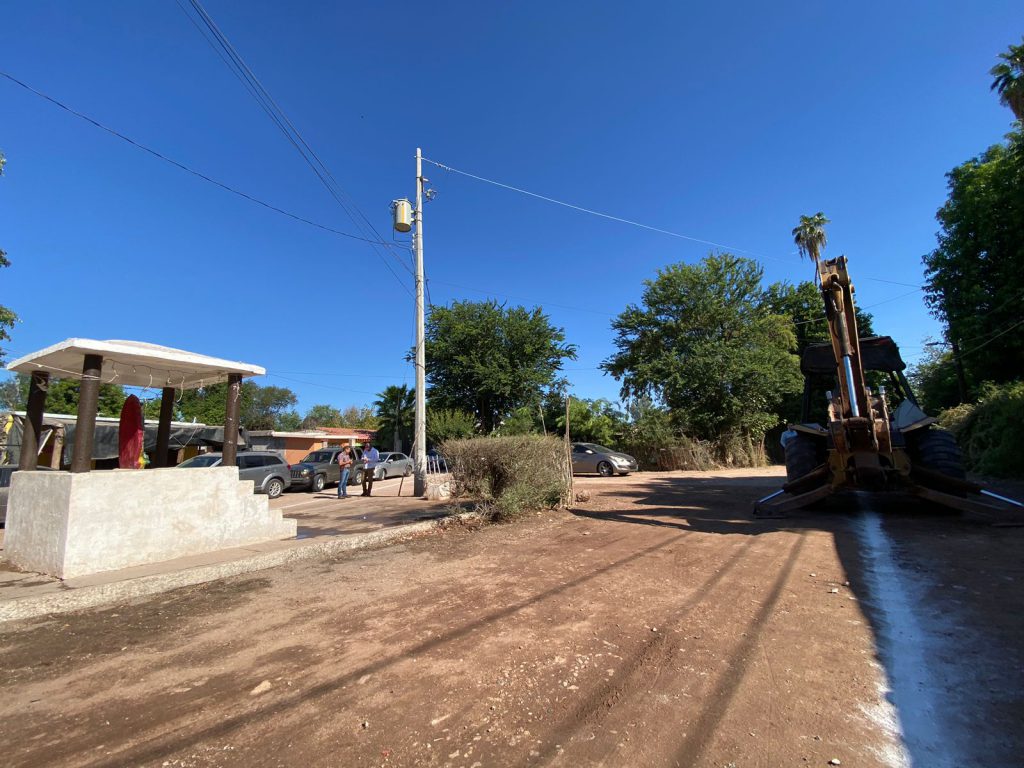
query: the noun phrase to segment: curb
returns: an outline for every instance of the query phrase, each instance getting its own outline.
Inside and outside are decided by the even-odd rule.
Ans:
[[[221,564],[194,567],[180,571],[73,589],[56,594],[8,600],[0,604],[0,622],[20,620],[51,614],[65,613],[115,603],[132,598],[145,596],[301,561],[328,557],[346,552],[394,542],[421,533],[432,531],[452,522],[471,519],[476,513],[461,513],[372,532],[338,537],[325,541],[281,551],[255,555]]]

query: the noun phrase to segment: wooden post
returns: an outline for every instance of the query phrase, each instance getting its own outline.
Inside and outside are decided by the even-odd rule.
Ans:
[[[565,441],[569,495],[568,506],[572,506],[575,500],[574,493],[572,463],[572,454],[570,432],[570,410],[571,396],[566,395]]]
[[[239,409],[241,374],[232,373],[228,375],[228,384],[224,430],[224,440],[221,466],[236,466],[237,448],[239,421]]]
[[[50,465],[52,469],[58,470],[62,469],[63,463],[63,452],[65,437],[65,429],[63,425],[57,425],[54,429],[54,442],[51,457],[51,461]]]
[[[85,354],[82,377],[79,392],[79,400],[71,472],[87,472],[91,470],[98,401],[98,393],[102,368],[102,356],[95,354]]]
[[[42,427],[42,422],[49,381],[49,373],[44,371],[34,371],[31,375],[31,380],[25,418],[22,427],[22,436],[18,467],[19,471],[31,471],[37,469],[39,445],[39,437]]]
[[[173,414],[173,408],[176,390],[172,387],[164,387],[162,393],[155,452],[152,463],[153,467],[158,468],[167,466],[167,457],[169,445],[170,426]]]

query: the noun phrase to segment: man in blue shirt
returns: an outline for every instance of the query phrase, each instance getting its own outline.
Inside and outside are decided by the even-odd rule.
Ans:
[[[373,447],[371,441],[366,441],[363,446],[363,453],[364,467],[362,485],[362,496],[368,497],[372,495],[372,488],[374,479],[375,469],[379,461],[379,453],[377,449]]]

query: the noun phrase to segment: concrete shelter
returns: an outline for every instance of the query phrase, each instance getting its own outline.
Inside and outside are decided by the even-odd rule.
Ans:
[[[64,578],[209,552],[217,549],[295,536],[296,522],[271,511],[265,497],[253,495],[251,482],[239,483],[236,464],[240,386],[242,378],[266,374],[262,367],[143,342],[72,338],[12,361],[6,368],[32,376],[17,472],[12,477],[4,546],[13,564]],[[101,383],[162,388],[154,469],[90,472],[96,422],[98,390]],[[228,382],[222,467],[203,469],[165,468],[176,391],[222,382]],[[50,375],[80,380],[79,402],[70,472],[34,472]]]

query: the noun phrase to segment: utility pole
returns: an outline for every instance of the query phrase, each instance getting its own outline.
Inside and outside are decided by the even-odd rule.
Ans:
[[[421,497],[426,494],[427,469],[426,464],[425,405],[425,345],[423,235],[424,180],[422,170],[422,157],[421,148],[416,149],[416,167],[415,254],[416,269],[415,278],[416,332],[415,367],[416,378],[415,399],[414,476],[414,496]]]

